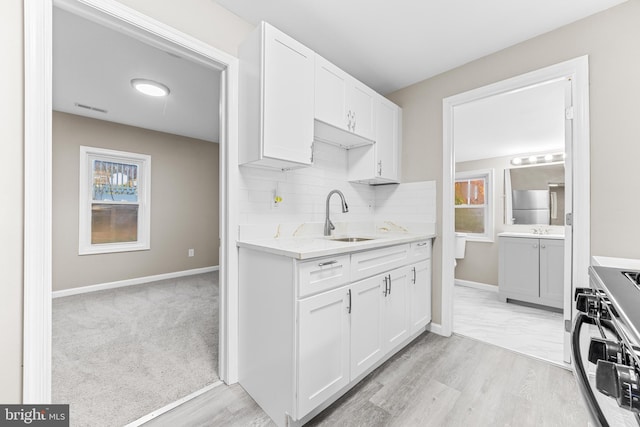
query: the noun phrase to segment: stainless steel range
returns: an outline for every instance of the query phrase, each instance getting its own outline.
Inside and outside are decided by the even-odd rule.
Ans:
[[[576,291],[576,306],[578,313],[575,320],[572,338],[572,348],[575,372],[580,387],[594,422],[601,426],[640,426],[640,325],[640,271],[636,271],[606,267],[589,267],[590,288],[581,288]]]

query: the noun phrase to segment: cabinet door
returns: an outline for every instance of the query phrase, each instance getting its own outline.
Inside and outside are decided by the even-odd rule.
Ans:
[[[410,295],[411,315],[411,324],[410,333],[412,334],[427,325],[431,320],[431,260],[426,260],[411,266],[411,291]]]
[[[372,90],[358,81],[352,78],[347,88],[347,113],[350,113],[351,125],[351,131],[356,134],[370,140],[375,140],[375,100],[378,95]]]
[[[539,293],[539,240],[532,238],[523,238],[499,237],[499,293],[509,294],[505,296],[517,299],[517,296],[526,297],[528,301],[533,297],[538,299]]]
[[[315,119],[326,123],[343,130],[349,130],[347,126],[348,122],[346,105],[347,89],[347,81],[350,77],[343,71],[325,59],[316,54],[315,59]]]
[[[400,108],[382,96],[377,96],[376,133],[376,139],[375,148],[376,156],[375,173],[377,177],[390,181],[398,181],[399,133],[399,124]]]
[[[364,372],[379,360],[383,354],[382,327],[383,302],[385,285],[384,276],[380,275],[356,283],[351,286],[351,372],[350,379],[353,380]]]
[[[540,297],[543,304],[553,306],[559,308],[563,308],[564,280],[564,240],[544,239],[540,239]]]
[[[409,336],[410,322],[408,304],[410,288],[411,271],[408,266],[391,271],[388,275],[391,279],[387,287],[388,291],[384,299],[383,306],[384,315],[383,316],[383,336],[385,349],[385,353],[391,350],[403,341]]]
[[[307,298],[299,301],[298,338],[298,419],[304,416],[344,386],[349,383],[349,339],[350,335],[348,306],[349,300],[348,287],[344,287]]]
[[[264,156],[304,164],[311,164],[313,135],[314,93],[314,52],[271,26],[265,25],[263,77],[263,113],[262,136]]]

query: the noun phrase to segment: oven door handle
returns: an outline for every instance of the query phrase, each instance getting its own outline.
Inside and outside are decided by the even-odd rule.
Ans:
[[[594,421],[601,427],[610,427],[601,409],[598,404],[591,388],[589,385],[587,375],[580,352],[580,332],[583,324],[596,324],[595,320],[582,313],[578,313],[574,326],[571,343],[575,373],[578,385]]]

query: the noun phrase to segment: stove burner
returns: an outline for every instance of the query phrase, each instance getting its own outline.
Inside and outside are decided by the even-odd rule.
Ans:
[[[627,272],[622,272],[624,276],[626,276],[635,286],[640,288],[640,271],[629,271]]]

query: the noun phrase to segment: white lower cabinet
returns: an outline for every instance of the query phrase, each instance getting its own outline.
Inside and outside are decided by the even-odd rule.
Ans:
[[[337,392],[350,382],[349,370],[350,327],[349,322],[349,298],[348,291],[344,288],[340,288],[304,299],[299,301],[298,346],[298,414],[306,414]]]
[[[350,315],[351,325],[351,352],[350,379],[352,380],[359,376],[376,363],[383,355],[383,337],[382,333],[383,323],[383,304],[384,276],[379,275],[354,283],[351,287],[351,311]]]
[[[410,333],[413,333],[425,327],[431,320],[431,262],[427,260],[416,263],[412,268],[412,282],[410,286],[411,290],[410,295]]]
[[[410,323],[409,322],[409,313],[407,305],[409,301],[409,287],[410,267],[404,267],[392,271],[387,276],[386,285],[387,289],[383,294],[384,298],[383,309],[384,326],[383,327],[383,335],[385,350],[389,350],[395,347],[409,336]]]
[[[345,255],[300,261],[281,256],[244,248],[240,248],[240,341],[240,383],[277,425],[299,425],[336,399],[369,372],[417,336],[430,321],[431,303],[430,252],[424,250],[424,241],[420,246],[406,244]],[[387,254],[392,261],[388,265],[406,264],[383,272],[369,267],[368,259],[384,261],[381,254]],[[366,271],[373,275],[366,278]]]

